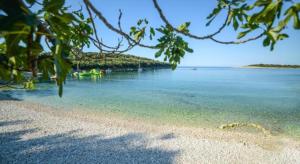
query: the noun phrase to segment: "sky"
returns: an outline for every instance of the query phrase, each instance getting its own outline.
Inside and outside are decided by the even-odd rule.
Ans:
[[[285,31],[290,36],[288,39],[281,41],[275,46],[275,50],[270,51],[269,47],[262,47],[262,39],[244,44],[240,45],[224,45],[216,43],[210,40],[197,40],[184,37],[194,51],[193,53],[185,55],[180,64],[180,66],[241,66],[260,63],[273,64],[300,64],[300,30],[296,31],[290,27]],[[205,25],[207,21],[206,18],[216,5],[218,0],[178,0],[174,1],[168,0],[157,0],[171,23],[176,27],[185,22],[191,22],[190,29],[191,33],[199,35],[205,35],[216,31],[223,22],[225,18],[225,13],[222,13],[211,26],[207,27]],[[146,18],[151,26],[156,27],[163,25],[163,24],[151,0],[91,0],[97,9],[101,11],[106,18],[116,27],[120,8],[123,11],[122,24],[124,31],[129,31],[130,27],[135,25],[138,20],[142,18]],[[107,29],[98,19],[96,21],[98,32],[104,42],[111,44],[115,44],[119,37],[115,34]],[[126,53],[155,59],[154,55],[155,51],[139,47],[135,47],[135,48]],[[221,34],[216,37],[221,40],[228,41],[235,40],[237,33],[231,27],[224,30]],[[75,9],[79,9],[83,1],[77,0],[67,0],[67,5],[71,6]],[[97,51],[96,47],[84,48],[85,51]],[[155,42],[145,39],[144,44],[154,44]],[[299,3],[299,0],[294,1]]]

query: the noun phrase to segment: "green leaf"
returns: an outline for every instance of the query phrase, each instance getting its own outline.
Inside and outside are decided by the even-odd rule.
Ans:
[[[59,88],[58,93],[61,98],[63,94],[63,85],[62,84],[58,86]]]
[[[240,32],[237,38],[238,39],[240,39],[247,35],[251,30],[247,30],[247,31]]]
[[[155,53],[155,58],[157,58],[161,56],[164,50],[162,47],[160,50]]]
[[[287,34],[281,34],[278,36],[278,40],[282,40],[289,37]]]
[[[137,42],[142,38],[144,37],[145,32],[145,28],[143,28],[143,29],[137,32],[136,33],[134,37],[135,41]]]
[[[272,41],[271,44],[270,50],[273,51],[274,49],[274,45],[275,47],[276,42]]]
[[[243,20],[243,15],[242,14],[238,14],[237,16],[239,21],[242,22]]]
[[[73,21],[77,21],[77,20],[74,16],[73,14],[69,13],[64,13],[60,16],[57,17],[60,18],[64,23],[68,24],[72,22]]]
[[[236,18],[234,16],[233,21],[233,26],[235,31],[238,29],[239,25],[239,24]]]
[[[231,11],[229,14],[227,24],[227,26],[231,24],[232,19],[234,15],[235,14]]]
[[[138,19],[137,25],[140,26],[142,24],[143,20],[141,18],[139,21]]]
[[[144,19],[145,24],[148,24],[149,23],[147,19]]]
[[[298,13],[295,13],[294,16],[294,22],[293,27],[296,29],[300,29],[300,22]],[[300,12],[300,11],[299,10],[299,12]]]
[[[150,37],[149,35],[150,39],[151,41],[153,38],[154,35],[155,37],[155,32],[154,28],[150,27]]]
[[[218,14],[219,14],[222,8],[219,6],[213,10],[212,13],[210,13],[207,17],[207,19],[210,19],[214,17]]]
[[[190,22],[186,22],[184,23],[178,27],[178,30],[182,32],[188,33],[189,32],[188,28],[190,24]]]
[[[151,27],[150,29],[150,33],[153,37],[155,35],[155,31],[154,28]]]
[[[66,50],[67,46],[66,48],[63,43],[60,42],[62,41],[58,41],[58,42],[55,49],[54,62],[56,70],[56,81],[59,88],[59,94],[60,98],[62,95],[62,91],[64,82],[67,75],[68,74],[71,67],[69,63],[67,63],[65,58],[63,57],[64,53]]]
[[[270,41],[269,37],[266,37],[263,42],[263,46],[265,47],[270,45]]]
[[[190,53],[193,53],[193,49],[189,48],[186,48],[185,50]]]
[[[136,32],[136,26],[135,28],[134,26],[130,28],[130,34],[131,36],[135,34]]]
[[[275,32],[275,31],[271,29],[271,30],[268,31],[267,34],[272,40],[272,41],[276,41],[278,38],[278,34],[279,36],[278,32]]]
[[[13,56],[9,58],[9,63],[13,64],[11,65],[16,65],[16,58],[17,57]]]
[[[47,11],[51,12],[55,12],[62,8],[64,6],[65,2],[65,0],[45,0],[43,1],[44,7],[44,9]]]

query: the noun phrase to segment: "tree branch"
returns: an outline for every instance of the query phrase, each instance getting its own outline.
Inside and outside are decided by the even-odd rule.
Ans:
[[[221,27],[215,32],[211,34],[204,36],[199,36],[192,34],[188,32],[184,32],[179,30],[172,25],[168,20],[164,14],[162,10],[157,1],[158,0],[152,0],[154,5],[154,6],[158,12],[160,17],[166,25],[170,26],[176,32],[191,38],[200,40],[209,39],[218,34],[225,28],[228,21],[231,10],[231,6],[229,4],[228,7],[228,12],[225,20]]]
[[[222,44],[240,44],[256,40],[262,37],[262,35],[263,37],[265,33],[264,32],[262,33],[261,34],[251,38],[245,40],[231,41],[221,41],[214,38],[213,37],[211,38],[210,39],[215,42]]]

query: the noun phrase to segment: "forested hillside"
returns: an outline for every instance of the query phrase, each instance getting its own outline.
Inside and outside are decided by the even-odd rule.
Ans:
[[[139,68],[139,66],[144,69],[166,68],[170,68],[170,64],[156,60],[148,59],[149,58],[140,57],[132,55],[124,54],[101,54],[94,52],[87,52],[82,55],[78,55],[72,59],[73,67],[75,69],[79,68],[80,69],[93,69],[91,68],[105,69],[109,68],[115,70],[134,70]]]

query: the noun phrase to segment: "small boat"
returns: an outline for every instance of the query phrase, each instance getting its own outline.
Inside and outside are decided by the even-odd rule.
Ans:
[[[143,70],[143,68],[138,68],[138,72],[142,72]]]
[[[108,68],[108,69],[105,70],[105,73],[108,74],[112,72],[112,70]]]
[[[57,76],[56,75],[53,75],[49,78],[53,80],[57,79]]]
[[[142,72],[143,70],[143,68],[141,68],[140,63],[140,59],[139,61],[138,72]]]

